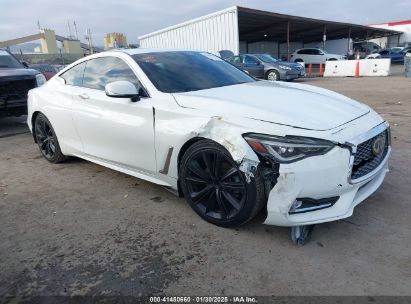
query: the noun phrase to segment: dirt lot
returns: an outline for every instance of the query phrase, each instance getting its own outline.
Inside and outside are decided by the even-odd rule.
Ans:
[[[6,295],[23,297],[41,295],[141,295],[156,294],[183,295],[411,295],[411,206],[410,202],[411,168],[411,80],[396,75],[388,78],[334,79],[303,80],[303,82],[335,90],[370,105],[391,123],[393,138],[393,150],[388,177],[379,191],[356,208],[354,216],[346,220],[315,226],[311,243],[303,247],[296,247],[290,242],[289,229],[262,225],[263,216],[238,229],[223,229],[204,222],[181,200],[160,187],[76,158],[64,164],[52,165],[43,160],[29,133],[0,138],[0,298]]]

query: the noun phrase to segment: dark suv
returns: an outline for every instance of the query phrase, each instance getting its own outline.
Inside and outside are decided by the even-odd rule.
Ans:
[[[27,95],[29,90],[45,83],[46,81],[45,77],[38,71],[31,69],[29,69],[24,65],[12,54],[8,51],[0,48],[0,117],[9,116],[19,116],[27,114]]]

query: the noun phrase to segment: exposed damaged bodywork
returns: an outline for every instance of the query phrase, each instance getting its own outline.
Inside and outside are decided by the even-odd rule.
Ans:
[[[236,126],[224,121],[222,117],[212,117],[208,123],[197,133],[199,137],[207,138],[217,142],[226,148],[233,158],[238,164],[241,171],[245,174],[247,182],[250,182],[260,162],[257,156],[243,138],[238,136],[238,134],[235,130]]]

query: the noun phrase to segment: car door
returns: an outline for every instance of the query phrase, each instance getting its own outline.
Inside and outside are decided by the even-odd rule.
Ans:
[[[74,126],[72,118],[70,114],[73,104],[73,96],[82,85],[83,75],[86,64],[85,62],[81,62],[62,73],[56,78],[59,84],[54,86],[54,90],[49,94],[48,99],[58,104],[57,111],[53,111],[55,117],[47,117],[52,120],[51,122],[58,135],[59,141],[63,143],[65,146],[70,148],[74,153],[83,151],[82,143]]]
[[[325,63],[326,61],[325,55],[321,50],[317,49],[311,49],[312,63],[315,64]]]
[[[120,166],[130,170],[152,173],[156,171],[154,142],[153,109],[151,100],[142,88],[136,75],[130,67],[122,58],[111,56],[107,56],[92,59],[86,62],[82,85],[75,94],[72,109],[72,115],[73,121],[83,145],[84,153],[93,158]],[[141,100],[134,102],[129,98],[115,98],[106,96],[104,88],[106,84],[121,80],[131,81],[140,90]]]
[[[245,70],[251,75],[258,78],[264,78],[264,66],[253,56],[248,55],[244,55],[243,58],[243,69]]]

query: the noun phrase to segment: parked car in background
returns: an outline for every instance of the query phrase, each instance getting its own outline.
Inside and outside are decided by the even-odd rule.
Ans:
[[[331,54],[327,52],[324,50],[316,48],[304,48],[302,49],[298,49],[291,54],[290,61],[299,62],[303,62],[307,64],[323,64],[327,61],[338,60],[344,60],[348,58],[345,55]]]
[[[45,76],[46,80],[48,80],[55,75],[58,71],[55,67],[49,64],[32,64],[28,66],[31,68],[37,70],[43,74]]]
[[[238,56],[234,56],[226,60],[231,63],[237,67],[247,72],[251,75],[257,78],[273,81],[283,80],[290,81],[297,78],[305,76],[305,68],[301,64],[288,62],[279,60],[275,58],[268,54],[243,54]]]
[[[357,52],[359,53],[360,57],[360,59],[364,59],[368,55],[374,52],[381,50],[381,47],[377,44],[373,42],[369,41],[368,42],[364,41],[362,42],[357,42],[353,44],[353,52],[350,57],[349,59],[356,59]]]
[[[67,65],[52,65],[56,70],[58,72],[65,68]]]
[[[0,117],[9,116],[19,116],[27,114],[27,96],[29,90],[45,83],[46,81],[45,77],[37,70],[29,69],[23,64],[12,54],[8,51],[0,48]]]
[[[392,63],[403,63],[404,61],[404,54],[400,51],[399,53],[397,50],[387,49],[384,49],[380,50],[367,56],[366,59],[375,59],[390,58]]]
[[[405,55],[404,56],[411,51],[411,46],[410,46],[403,48],[401,52],[401,54]]]
[[[266,224],[299,227],[292,236],[297,242],[306,226],[350,217],[355,207],[378,189],[387,173],[390,150],[390,135],[388,123],[368,106],[331,91],[309,85],[280,82],[259,81],[220,58],[204,52],[151,49],[125,49],[95,54],[81,59],[60,72],[42,87],[30,90],[27,122],[41,153],[48,162],[57,163],[72,155],[169,188],[184,197],[195,212],[205,220],[218,226],[231,227],[243,224],[255,217],[262,208],[266,209]],[[43,170],[52,170],[48,165]]]
[[[389,49],[393,52],[400,53],[404,50],[404,47],[393,47]]]

